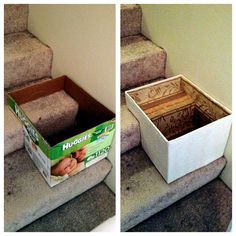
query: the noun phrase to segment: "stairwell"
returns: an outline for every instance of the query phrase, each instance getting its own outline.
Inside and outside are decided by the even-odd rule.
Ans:
[[[5,95],[4,110],[4,212],[4,225],[6,231],[90,231],[98,225],[115,214],[115,196],[103,182],[113,166],[106,158],[81,172],[72,178],[52,188],[49,187],[29,157],[24,147],[24,141],[22,125],[9,109],[6,103],[6,97]],[[51,71],[53,56],[53,52],[51,48],[43,43],[27,30],[29,8],[27,4],[4,5],[4,82],[5,94],[10,91],[47,80],[51,80]],[[31,119],[36,127],[44,132],[48,135],[53,135],[68,127],[73,123],[78,110],[78,103],[62,90],[58,92],[32,102],[24,104],[22,108]],[[64,220],[69,218],[69,222]]]
[[[177,212],[174,203],[178,204],[178,200],[190,195],[193,192],[204,191],[199,189],[218,177],[226,164],[226,159],[222,157],[206,166],[186,175],[170,184],[167,184],[152,163],[144,151],[141,146],[141,132],[138,121],[127,108],[123,91],[157,80],[165,79],[165,68],[167,56],[166,50],[158,46],[142,35],[141,31],[142,15],[142,10],[140,6],[136,4],[131,4],[127,5],[121,5],[121,96],[121,195],[121,231],[171,231],[170,228],[175,226],[175,231],[186,231],[191,228],[186,226],[185,229],[180,224],[174,225],[177,221],[174,217],[184,220],[190,220],[189,224],[193,223],[190,218],[183,218],[179,212],[184,211],[184,204],[182,204],[182,209],[178,208]],[[228,205],[228,214],[225,220],[227,226],[231,217],[231,191],[226,187],[222,187],[226,193]],[[166,220],[160,220],[163,215],[168,219],[173,220],[168,225]],[[164,213],[160,216],[161,212],[168,207],[168,217]],[[208,228],[208,231],[213,231],[217,228],[212,224],[212,228]],[[201,224],[201,226],[193,228],[197,231],[203,228]],[[200,214],[204,211],[198,211],[198,217],[203,218]],[[213,200],[210,208],[216,207]],[[225,184],[221,181],[216,183],[223,186]],[[220,219],[221,213],[217,211],[219,216],[214,219]],[[206,227],[206,221],[202,223]],[[190,204],[194,204],[193,200]]]

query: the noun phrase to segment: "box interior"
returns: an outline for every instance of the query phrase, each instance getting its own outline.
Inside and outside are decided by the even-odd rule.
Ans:
[[[56,92],[63,90],[75,100],[79,103],[79,108],[77,116],[75,121],[73,125],[64,130],[60,130],[59,132],[52,135],[45,135],[44,137],[51,147],[58,143],[64,141],[64,140],[81,133],[102,123],[112,119],[115,117],[115,114],[108,109],[96,100],[66,76],[63,76],[56,79],[54,79],[38,84],[11,92],[10,95],[17,103],[19,105],[35,100],[41,97],[47,96]]]
[[[230,114],[222,107],[203,93],[199,89],[180,77],[174,79],[158,83],[150,86],[146,86],[139,89],[128,92],[128,93],[168,140],[174,139],[199,128]]]

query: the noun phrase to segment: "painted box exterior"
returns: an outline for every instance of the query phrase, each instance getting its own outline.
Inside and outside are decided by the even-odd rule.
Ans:
[[[52,187],[60,183],[95,163],[107,157],[115,132],[115,115],[105,107],[93,98],[66,76],[63,76],[58,78],[54,79],[14,91],[8,94],[8,105],[12,111],[22,123],[24,132],[25,142],[25,147],[29,155],[50,187]],[[37,129],[21,108],[21,105],[27,102],[32,101],[38,98],[49,95],[60,90],[63,90],[81,105],[77,116],[81,125],[73,134],[65,139],[55,144],[51,145],[48,141]],[[58,170],[63,168],[63,171]]]
[[[128,108],[138,120],[140,124],[141,134],[141,142],[145,151],[168,184],[179,178],[193,171],[206,165],[224,155],[224,152],[230,131],[232,115],[230,110],[225,107],[200,89],[182,75],[179,75],[168,79],[153,83],[130,90],[125,93],[127,105]]]

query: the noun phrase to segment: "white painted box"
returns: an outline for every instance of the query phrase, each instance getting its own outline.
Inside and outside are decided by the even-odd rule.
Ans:
[[[211,97],[182,75],[178,75],[168,79],[153,83],[130,90],[125,93],[127,105],[128,108],[138,120],[140,124],[141,134],[141,141],[143,148],[163,177],[169,183],[197,169],[202,167],[223,156],[230,131],[232,119],[231,111]]]

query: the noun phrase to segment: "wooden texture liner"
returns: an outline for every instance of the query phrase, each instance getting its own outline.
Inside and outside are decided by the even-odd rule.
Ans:
[[[167,98],[165,98],[161,100],[153,101],[154,102],[147,104],[149,105],[144,107],[146,108],[142,108],[146,114],[147,114],[150,119],[156,118],[164,115],[170,112],[181,109],[181,108],[186,106],[193,105],[194,103],[194,99],[193,101],[192,97],[187,94],[182,92],[182,93],[177,94]]]
[[[207,114],[212,120],[216,120],[231,114],[221,106],[215,102],[215,101],[208,97],[203,93],[195,86],[194,86],[180,77],[173,80],[164,80],[155,84],[151,86],[145,86],[139,89],[135,89],[134,91],[130,91],[129,94],[135,101],[139,105],[141,109],[154,101],[160,101],[158,100],[165,101],[162,99],[172,99],[172,96],[177,95],[183,92],[191,96],[195,103],[203,113]]]
[[[194,100],[196,105],[201,112],[210,119],[213,120],[217,120],[231,114],[218,104],[212,99],[206,96],[197,88],[193,86],[186,81],[182,79],[180,82],[181,86],[185,92],[191,96]]]

